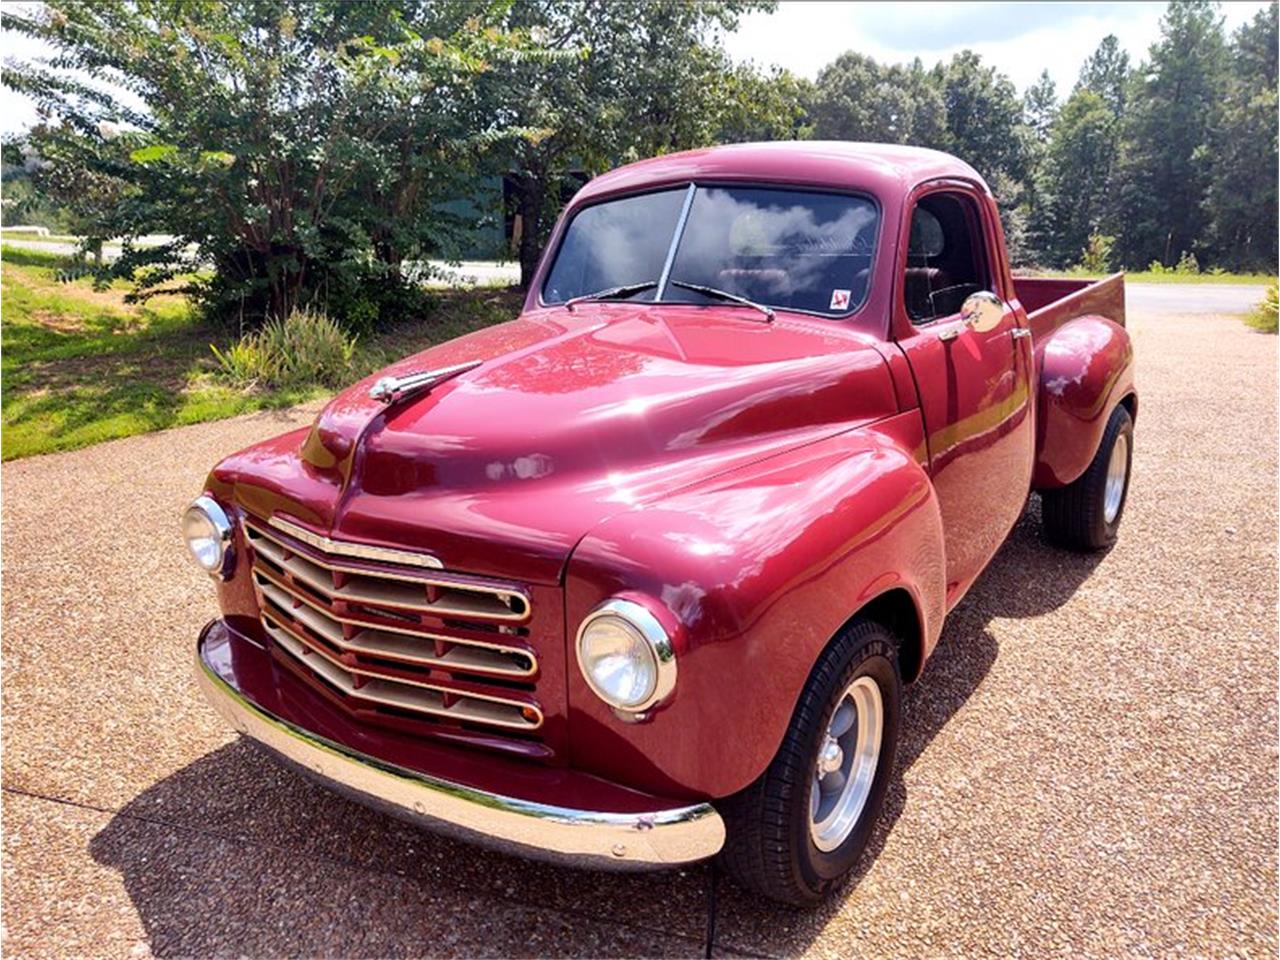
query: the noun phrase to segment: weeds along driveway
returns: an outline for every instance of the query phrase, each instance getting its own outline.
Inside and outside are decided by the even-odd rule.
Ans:
[[[883,823],[854,883],[828,905],[807,914],[781,910],[721,883],[716,953],[910,956],[1016,954],[1275,956],[1277,945],[1276,339],[1253,333],[1232,317],[1162,315],[1131,305],[1141,395],[1134,483],[1119,546],[1101,559],[1059,553],[1040,545],[1035,504],[950,622],[936,656],[906,699],[899,767]],[[218,456],[309,419],[306,411],[255,414],[3,465],[3,884],[6,950],[15,955],[698,955],[703,947],[707,871],[701,866],[659,876],[600,875],[541,866],[441,840],[335,797],[281,769],[235,738],[197,698],[191,670],[195,632],[215,610],[210,584],[185,559],[176,518]]]

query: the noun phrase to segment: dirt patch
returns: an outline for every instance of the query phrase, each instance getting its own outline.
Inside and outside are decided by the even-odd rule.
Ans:
[[[44,327],[62,333],[80,333],[86,331],[86,326],[81,318],[63,313],[41,309],[31,312],[31,317]]]

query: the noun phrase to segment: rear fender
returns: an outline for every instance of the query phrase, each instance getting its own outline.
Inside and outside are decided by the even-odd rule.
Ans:
[[[860,607],[894,589],[910,595],[921,630],[914,663],[927,655],[938,637],[944,613],[944,559],[940,515],[932,486],[921,465],[925,450],[917,410],[874,426],[817,442],[603,522],[580,543],[568,564],[566,588],[568,687],[573,766],[640,789],[665,790],[666,794],[715,799],[738,791],[762,773],[778,749],[800,693],[821,650]],[[577,668],[574,641],[578,624],[600,601],[620,593],[645,600],[674,637],[679,675],[672,696],[643,723],[625,723],[590,691]]]
[[[1103,317],[1091,315],[1074,319],[1057,328],[1035,347],[1038,373],[1036,460],[1032,483],[1036,489],[1051,489],[1068,485],[1084,473],[1096,453],[1110,415],[1117,404],[1129,398],[1132,413],[1136,414],[1132,342],[1126,329]]]

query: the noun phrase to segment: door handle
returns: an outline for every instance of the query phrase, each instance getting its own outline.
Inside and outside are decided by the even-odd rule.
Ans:
[[[1032,332],[1029,328],[1015,327],[1010,330],[1011,337],[1015,340],[1024,338],[1028,338],[1032,336]]]

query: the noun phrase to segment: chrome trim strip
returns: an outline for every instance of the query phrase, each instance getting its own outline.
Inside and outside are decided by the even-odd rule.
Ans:
[[[695,183],[690,183],[687,189],[680,214],[676,223],[672,238],[654,296],[654,302],[661,301],[664,295],[678,246],[682,237],[696,191]]]
[[[525,591],[515,587],[506,587],[435,578],[428,575],[409,575],[380,570],[372,570],[336,563],[299,552],[302,558],[314,565],[330,571],[374,579],[383,579],[432,586],[465,594],[469,593],[494,597],[506,607],[508,598],[519,598],[524,608],[521,612],[512,611],[502,614],[464,610],[444,604],[413,606],[407,608],[458,618],[517,623],[527,622],[531,615],[531,599]],[[245,520],[245,530],[263,537],[279,548],[290,550],[295,549],[274,537],[257,523]],[[330,594],[336,598],[400,607],[405,605],[378,600],[341,596],[335,591]],[[273,516],[271,523],[293,536],[293,531],[284,527],[289,521],[279,521]],[[297,537],[301,541],[318,550],[325,550],[312,541]],[[339,542],[311,534],[314,539],[327,541],[331,544]]]
[[[706,859],[721,850],[726,832],[721,817],[708,802],[641,813],[615,813],[558,807],[475,789],[382,761],[308,731],[258,706],[216,673],[202,655],[205,633],[197,644],[196,680],[203,696],[230,725],[300,771],[357,800],[427,828],[507,852],[570,865],[598,869],[656,869]]]
[[[363,559],[436,569],[444,569],[441,561],[429,554],[404,551],[348,541],[336,540],[310,531],[278,516],[274,515],[267,520],[270,525],[325,553],[355,557]]]

